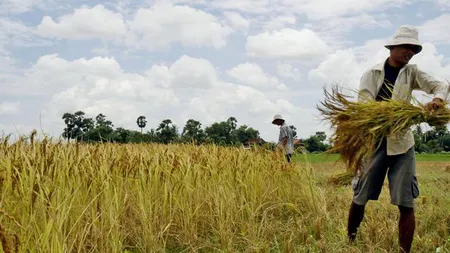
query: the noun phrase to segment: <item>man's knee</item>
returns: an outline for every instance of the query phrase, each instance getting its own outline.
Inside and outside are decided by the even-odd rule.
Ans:
[[[401,214],[409,214],[414,213],[414,209],[415,208],[406,206],[400,205],[398,207]]]

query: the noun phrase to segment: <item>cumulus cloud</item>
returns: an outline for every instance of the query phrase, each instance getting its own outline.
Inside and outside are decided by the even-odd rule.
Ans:
[[[149,9],[142,8],[138,9],[133,19],[128,23],[131,34],[131,39],[130,43],[137,43],[140,48],[150,50],[167,49],[170,43],[178,42],[185,46],[192,46],[196,47],[205,46],[211,46],[215,48],[221,48],[225,46],[227,38],[234,30],[230,27],[220,24],[215,16],[206,12],[186,6],[176,6],[165,3],[157,3]]]
[[[278,31],[265,32],[248,37],[246,46],[247,52],[250,56],[257,57],[263,57],[309,61],[315,58],[319,58],[327,54],[329,50],[328,46],[314,31],[307,29],[297,30],[288,28],[284,28]]]
[[[276,88],[282,90],[286,90],[287,88],[277,77],[266,74],[262,68],[256,63],[252,63],[246,62],[248,63],[243,63],[238,65],[227,71],[228,75],[234,78],[238,81],[246,84],[261,88]]]
[[[296,23],[296,17],[293,15],[281,15],[263,22],[263,29],[266,30],[277,30],[297,24]]]
[[[250,21],[242,16],[242,15],[236,12],[224,12],[223,14],[229,24],[229,26],[236,30],[238,30],[247,31],[250,25]]]
[[[119,13],[108,9],[100,4],[93,7],[83,6],[76,9],[72,13],[61,16],[55,21],[51,16],[45,16],[37,27],[38,33],[42,36],[61,39],[76,39],[80,40],[93,39],[111,40],[118,44],[140,49],[152,51],[167,50],[174,43],[180,43],[184,46],[193,47],[210,46],[216,48],[223,48],[227,42],[227,37],[235,31],[229,26],[221,24],[215,16],[200,10],[186,6],[181,6],[157,2],[149,8],[139,8],[130,19],[126,19]],[[228,16],[234,27],[241,28],[248,25],[242,17],[229,12]]]
[[[285,79],[291,79],[295,81],[299,81],[301,77],[301,74],[298,68],[294,68],[292,65],[285,63],[281,64],[279,63],[276,68],[277,68],[277,72],[279,76]]]
[[[182,88],[208,88],[217,85],[218,79],[216,71],[214,67],[208,60],[197,58],[195,58],[184,55],[173,64],[170,69],[170,72],[172,76],[172,86]]]
[[[384,47],[384,40],[367,41],[363,46],[343,50],[339,50],[334,53],[329,55],[318,67],[310,71],[308,75],[310,80],[317,85],[325,85],[337,83],[344,87],[351,89],[355,91],[359,86],[360,79],[363,73],[369,68],[383,61],[389,56],[389,52]],[[410,63],[415,64],[423,70],[443,81],[446,79],[450,80],[450,65],[445,61],[444,56],[439,53],[434,45],[429,43],[425,43],[423,51],[412,59]]]
[[[44,2],[43,0],[4,0],[0,1],[0,14],[3,13],[21,13],[29,11],[32,7],[36,6]]]
[[[93,7],[83,6],[74,10],[73,13],[64,15],[58,18],[56,22],[49,16],[44,16],[41,22],[37,27],[37,30],[39,34],[46,37],[62,39],[96,39],[98,38],[112,40],[116,40],[123,37],[126,33],[126,27],[122,15],[107,9],[101,4]]]
[[[15,114],[19,112],[19,108],[20,102],[11,102],[8,101],[0,103],[0,115],[6,115]]]
[[[420,35],[420,39],[424,41],[439,44],[446,44],[450,43],[450,26],[448,25],[450,22],[450,14],[444,14],[431,20],[429,20],[419,27]]]
[[[27,19],[17,13],[29,11],[53,1],[47,0],[0,0],[0,15],[7,13],[12,15],[0,19],[0,95],[15,101],[3,102],[3,116],[8,111],[8,119],[18,117],[17,122],[2,122],[0,129],[11,129],[16,125],[33,125],[39,129],[39,122],[34,122],[41,111],[44,128],[58,135],[63,127],[62,113],[82,110],[92,116],[102,112],[117,125],[136,130],[135,120],[138,115],[147,115],[149,128],[155,126],[163,119],[170,118],[180,127],[190,118],[200,120],[204,126],[234,116],[242,124],[248,124],[258,129],[266,140],[277,139],[277,127],[270,124],[273,114],[280,113],[287,118],[289,124],[295,125],[301,137],[306,137],[322,127],[316,117],[318,113],[314,107],[323,94],[320,86],[338,81],[350,88],[357,88],[360,77],[366,69],[388,57],[388,52],[383,46],[387,38],[376,39],[378,34],[385,34],[386,27],[393,32],[392,22],[397,22],[403,17],[391,7],[415,4],[416,1],[394,0],[369,1],[365,0],[344,0],[337,4],[330,0],[218,0],[214,1],[196,0],[175,0],[153,1],[143,4],[132,1],[120,1],[116,4],[68,3],[57,11],[45,11],[46,16],[35,24],[33,19]],[[424,51],[412,59],[424,70],[442,79],[447,78],[450,72],[446,50],[449,38],[447,26],[449,14],[433,17],[434,13],[423,9],[423,18],[431,19],[419,26],[421,39],[425,42]],[[49,53],[40,48],[30,50],[24,47],[57,43],[63,40],[71,45],[70,53],[63,47],[53,47]],[[448,7],[445,1],[435,0],[432,7]],[[17,113],[24,113],[29,122],[23,122]],[[245,40],[233,33],[250,34]]]
[[[286,13],[286,12],[306,15],[310,20],[315,20],[346,16],[354,15],[362,12],[386,10],[390,8],[404,6],[410,2],[403,0],[382,0],[378,1],[362,0],[340,0],[338,5],[334,0],[247,0],[242,0],[238,1],[232,0],[216,0],[211,2],[205,1],[196,2],[197,4],[204,5],[209,5],[218,9],[235,10],[257,14],[280,13]],[[435,0],[439,2],[444,0]]]
[[[406,0],[381,0],[377,1],[363,0],[340,0],[338,5],[334,0],[304,0],[300,2],[296,0],[279,0],[284,4],[279,8],[286,10],[307,15],[310,20],[328,19],[329,18],[347,16],[367,11],[371,11],[382,10],[394,7],[398,7],[406,4]]]
[[[225,82],[220,77],[214,66],[207,60],[184,55],[170,65],[155,64],[147,71],[136,73],[125,71],[114,58],[103,57],[83,58],[69,61],[55,54],[40,57],[32,67],[28,70],[19,82],[24,83],[22,93],[28,93],[33,86],[36,92],[43,89],[42,96],[48,95],[49,99],[42,112],[42,123],[45,131],[57,135],[64,126],[61,117],[62,113],[83,110],[90,118],[99,113],[103,113],[117,125],[133,129],[135,122],[134,116],[147,115],[149,122],[149,126],[156,126],[163,118],[170,118],[178,125],[182,126],[188,118],[195,118],[207,125],[230,116],[236,117],[244,123],[252,125],[259,129],[268,129],[271,125],[262,124],[270,114],[283,109],[287,105],[278,103],[276,98],[271,98],[257,88]],[[3,104],[2,113],[13,112],[11,104]]]
[[[136,73],[125,71],[122,67],[114,58],[102,57],[83,58],[72,60],[66,60],[55,54],[40,57],[37,61],[25,74],[21,82],[36,86],[36,90],[43,89],[48,97],[42,112],[42,126],[45,132],[57,136],[64,127],[61,117],[63,113],[81,110],[85,112],[88,117],[94,117],[99,113],[103,113],[114,122],[116,127],[120,126],[132,129],[135,127],[135,118],[140,115],[147,115],[148,125],[154,127],[163,119],[170,118],[181,128],[189,118],[200,120],[204,126],[226,119],[231,116],[236,117],[240,124],[246,124],[254,127],[261,131],[262,137],[268,140],[276,137],[277,132],[270,123],[270,118],[276,113],[282,112],[290,119],[292,124],[298,124],[298,115],[313,114],[309,111],[293,104],[286,98],[274,96],[261,90],[257,85],[280,85],[276,78],[270,76],[256,66],[249,66],[262,71],[254,73],[263,75],[269,79],[249,79],[244,82],[228,82],[221,78],[215,67],[207,60],[184,55],[169,65],[155,64],[147,71]],[[2,111],[13,111],[11,104],[4,104]],[[314,118],[310,116],[307,121],[313,126]],[[246,85],[250,82],[255,85]],[[238,79],[244,77],[237,75]]]

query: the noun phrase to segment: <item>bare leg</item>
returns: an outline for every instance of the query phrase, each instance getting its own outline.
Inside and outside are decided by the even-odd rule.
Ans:
[[[365,206],[363,205],[359,205],[353,202],[352,202],[349,213],[348,220],[348,228],[347,226],[349,242],[353,242],[355,240],[357,231],[362,221],[364,216]]]
[[[400,206],[399,207],[400,212],[399,227],[399,235],[400,253],[409,253],[411,248],[412,243],[415,229],[415,217],[414,210],[415,209],[406,207]]]

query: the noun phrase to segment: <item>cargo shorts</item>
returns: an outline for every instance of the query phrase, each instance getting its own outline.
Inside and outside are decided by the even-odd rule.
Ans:
[[[410,148],[406,153],[392,156],[387,156],[386,140],[383,140],[380,147],[375,151],[373,156],[364,163],[361,171],[352,181],[352,187],[354,195],[353,200],[356,204],[365,205],[370,200],[378,200],[386,175],[388,176],[389,188],[391,204],[399,206],[414,208],[414,199],[419,196],[419,188],[416,176],[416,171],[415,152],[414,147]]]

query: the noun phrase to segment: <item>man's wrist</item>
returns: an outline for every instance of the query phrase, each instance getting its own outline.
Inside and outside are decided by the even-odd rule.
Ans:
[[[439,97],[435,97],[431,100],[434,102],[438,102],[442,103],[445,101],[441,98]]]

